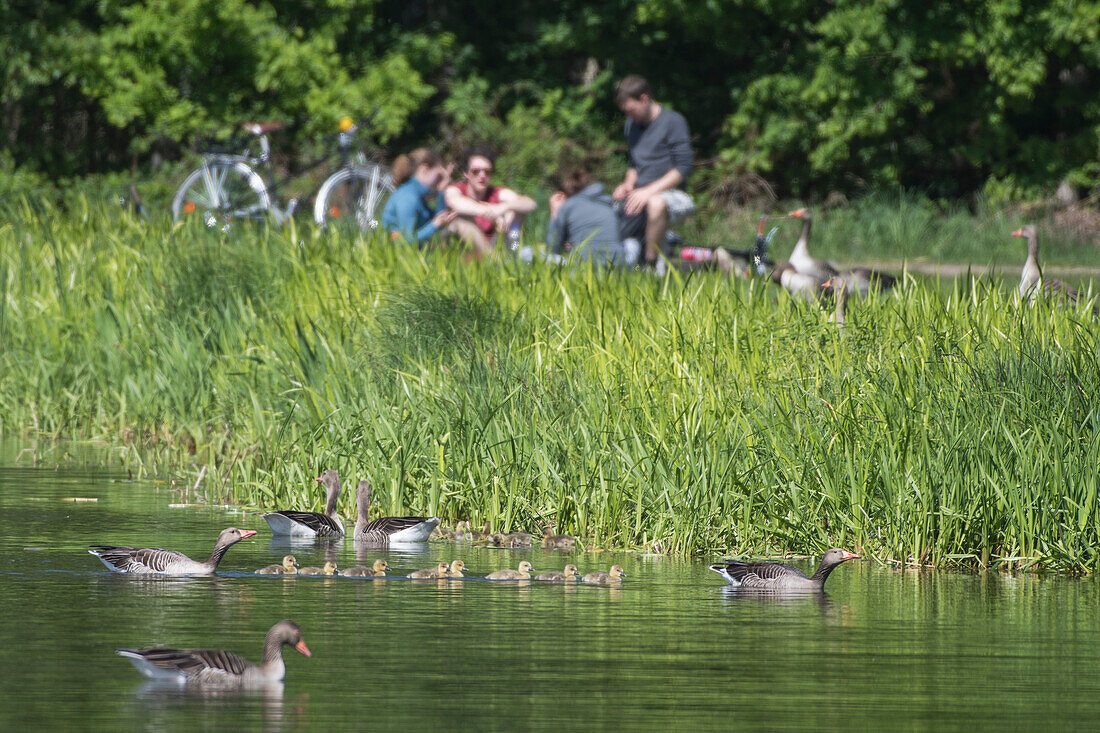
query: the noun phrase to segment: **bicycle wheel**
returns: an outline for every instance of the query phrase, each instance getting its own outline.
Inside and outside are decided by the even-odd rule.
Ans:
[[[173,219],[178,220],[182,217],[200,218],[207,226],[223,228],[237,220],[260,220],[266,218],[271,205],[270,195],[262,177],[242,160],[206,160],[201,167],[191,172],[177,191],[172,202]]]
[[[324,182],[318,192],[314,207],[314,220],[320,227],[334,227],[340,230],[372,231],[379,227],[381,214],[389,195],[394,189],[392,177],[385,166],[373,164],[343,168],[337,171]]]

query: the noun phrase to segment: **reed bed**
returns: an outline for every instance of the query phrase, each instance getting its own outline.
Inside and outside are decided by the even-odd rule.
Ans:
[[[764,283],[728,280],[711,273],[669,277],[560,269],[512,262],[464,263],[451,251],[423,253],[369,239],[352,241],[306,229],[239,228],[230,235],[136,219],[81,202],[65,211],[23,202],[10,208],[0,224],[0,432],[111,441],[136,471],[173,472],[208,501],[319,509],[324,500],[311,477],[335,467],[349,484],[369,477],[380,509],[388,514],[427,513],[515,530],[548,523],[600,547],[642,547],[669,553],[797,554],[842,545],[900,563],[1095,570],[1100,540],[1099,326],[1088,311],[1019,303],[1008,287],[977,278],[944,283],[906,277],[902,291],[850,306],[848,328],[838,332],[820,308],[799,305]],[[354,515],[352,492],[345,492],[340,510]]]

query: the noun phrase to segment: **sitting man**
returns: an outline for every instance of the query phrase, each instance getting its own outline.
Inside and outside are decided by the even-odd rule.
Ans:
[[[507,232],[513,249],[518,246],[519,230],[525,216],[536,210],[536,202],[530,197],[521,195],[510,189],[491,184],[496,155],[488,146],[480,145],[471,148],[464,156],[465,163],[464,180],[449,185],[443,193],[447,207],[458,215],[449,225],[449,230],[472,246],[476,256],[487,255],[494,251],[497,232]]]
[[[622,183],[612,193],[614,200],[625,200],[622,236],[645,240],[644,263],[653,265],[656,261],[669,224],[682,219],[694,210],[693,200],[683,189],[694,164],[688,126],[683,116],[653,101],[647,81],[639,76],[626,76],[617,86],[616,101],[620,109],[626,116],[625,133],[628,145],[630,164]]]
[[[611,199],[600,182],[593,182],[587,171],[575,170],[559,175],[557,190],[549,198],[550,220],[546,241],[551,252],[559,256],[572,251],[574,257],[588,260],[597,265],[625,266],[634,264],[639,253],[637,242],[634,242],[634,252],[629,251],[619,237],[619,221]]]

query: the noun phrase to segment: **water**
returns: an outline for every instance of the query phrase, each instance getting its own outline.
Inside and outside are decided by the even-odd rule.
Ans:
[[[477,575],[530,559],[540,571],[576,562],[584,572],[621,562],[629,576],[622,589],[479,581],[425,582],[339,578],[254,577],[249,571],[280,560],[289,549],[272,541],[262,518],[224,509],[169,508],[180,499],[165,483],[129,481],[123,470],[99,468],[109,457],[55,446],[39,450],[37,468],[28,454],[0,445],[0,509],[5,519],[0,546],[0,670],[0,730],[43,729],[117,730],[350,728],[378,730],[665,730],[675,728],[807,730],[1093,729],[1100,714],[1100,626],[1096,580],[896,571],[856,560],[834,572],[825,597],[766,598],[738,595],[700,562],[628,555],[507,550],[434,543],[419,552],[370,552],[359,558],[353,543],[295,545],[292,551],[303,565],[319,565],[333,556],[342,567],[380,556],[404,573],[460,556]],[[245,694],[216,694],[151,687],[114,648],[157,644],[227,648],[258,662],[265,630],[284,617],[300,623],[313,658],[286,649],[285,687]],[[231,548],[216,578],[144,579],[110,574],[85,548],[91,543],[152,544],[205,556],[221,528],[233,525],[259,529],[260,534]],[[62,502],[65,497],[98,498],[95,503]]]

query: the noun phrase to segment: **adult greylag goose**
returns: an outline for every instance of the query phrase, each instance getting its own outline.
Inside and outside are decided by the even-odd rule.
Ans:
[[[234,528],[227,528],[221,532],[209,557],[204,561],[197,561],[177,551],[154,548],[139,548],[124,546],[109,546],[97,545],[91,546],[90,553],[102,561],[110,569],[118,573],[180,575],[201,575],[214,573],[227,550],[241,540],[255,535],[257,531]]]
[[[814,303],[821,295],[821,287],[826,279],[811,275],[799,273],[790,262],[783,261],[777,264],[771,274],[771,280],[785,289],[793,296]]]
[[[570,550],[574,550],[576,543],[575,538],[568,535],[552,534],[550,529],[548,528],[543,530],[542,547],[547,549]]]
[[[828,279],[838,274],[838,270],[830,263],[814,258],[809,254],[808,247],[812,224],[812,216],[808,209],[800,208],[789,213],[790,216],[801,220],[803,224],[800,236],[789,258],[789,262],[798,273],[811,276],[823,281]]]
[[[861,298],[867,297],[872,290],[888,291],[896,285],[897,278],[889,274],[865,267],[855,267],[840,273],[830,279],[834,285],[838,282],[844,282],[849,293]]]
[[[621,583],[626,576],[623,569],[620,565],[616,564],[611,566],[608,572],[599,572],[587,574],[583,576],[583,582],[589,584],[609,585]]]
[[[1027,257],[1022,271],[1019,289],[1020,296],[1032,302],[1040,295],[1058,301],[1067,301],[1075,307],[1079,298],[1078,291],[1061,280],[1044,277],[1038,260],[1039,238],[1036,225],[1029,224],[1013,231],[1012,236],[1025,238],[1027,243]],[[1093,307],[1095,313],[1099,308]]]
[[[495,571],[485,576],[487,580],[525,580],[530,579],[533,568],[530,562],[526,561],[522,561],[516,570],[510,569],[506,569]]]
[[[332,469],[327,469],[316,480],[324,485],[327,491],[327,497],[324,513],[289,510],[282,510],[266,513],[262,515],[269,525],[274,535],[281,536],[321,538],[339,538],[344,536],[345,532],[342,522],[336,511],[337,502],[341,491],[341,485],[338,472]]]
[[[255,574],[276,575],[292,575],[297,573],[297,568],[298,564],[295,557],[291,555],[286,555],[281,564],[274,564],[266,566],[255,571]]]
[[[337,574],[337,563],[330,561],[326,561],[323,567],[310,567],[300,568],[298,571],[298,575],[312,576],[329,576]]]
[[[820,566],[812,576],[808,576],[797,568],[783,562],[745,562],[735,561],[710,565],[710,569],[721,575],[732,585],[746,589],[778,591],[822,591],[825,582],[833,570],[845,561],[860,557],[854,553],[838,548],[834,548],[827,551],[822,558]]]
[[[261,685],[281,682],[285,676],[285,667],[282,657],[282,645],[290,645],[309,658],[311,654],[303,639],[299,626],[292,621],[284,620],[274,625],[266,635],[261,662],[258,666],[231,652],[219,650],[191,649],[178,649],[159,647],[135,649],[117,649],[116,653],[130,660],[137,669],[148,678],[183,683],[218,686],[242,686]]]
[[[434,568],[424,569],[412,572],[407,577],[413,579],[436,579],[445,578],[449,570],[449,565],[445,562],[440,562]]]
[[[376,559],[371,567],[358,565],[348,568],[340,573],[343,577],[385,577],[388,564],[386,560],[380,559]]]
[[[444,577],[455,579],[464,578],[463,572],[466,568],[464,561],[460,560],[454,560],[450,565]]]
[[[537,575],[534,579],[537,581],[576,581],[580,575],[577,567],[573,564],[567,564],[563,571],[551,571]]]
[[[354,540],[379,545],[394,543],[426,542],[440,522],[438,516],[429,518],[412,516],[400,517],[384,517],[368,522],[372,491],[370,482],[360,481],[357,491],[357,520],[354,533]]]

